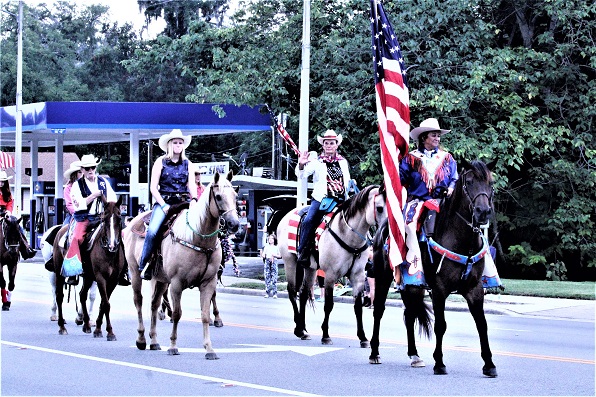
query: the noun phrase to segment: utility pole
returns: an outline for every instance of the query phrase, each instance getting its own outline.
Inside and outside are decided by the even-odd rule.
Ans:
[[[19,0],[18,9],[18,33],[17,56],[17,76],[16,99],[16,112],[15,116],[16,120],[15,143],[15,189],[16,216],[20,217],[22,209],[22,193],[21,189],[22,179],[22,97],[22,33],[23,5],[22,0]],[[35,214],[30,214],[31,225],[32,227]],[[33,192],[33,188],[29,191]]]
[[[309,126],[309,84],[310,62],[310,0],[304,0],[303,13],[303,26],[302,49],[301,84],[300,108],[299,129],[299,150],[302,152],[308,150]],[[307,201],[307,179],[299,179],[297,186],[297,207],[305,205]]]

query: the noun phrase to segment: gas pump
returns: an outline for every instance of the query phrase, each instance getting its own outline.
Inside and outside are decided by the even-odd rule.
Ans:
[[[31,207],[35,209],[35,213],[31,215],[32,235],[35,234],[35,247],[39,250],[42,235],[47,229],[56,224],[55,182],[37,181],[34,186],[33,199],[35,201],[33,206]]]

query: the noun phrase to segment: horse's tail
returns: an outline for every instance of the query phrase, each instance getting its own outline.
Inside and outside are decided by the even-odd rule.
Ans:
[[[410,315],[418,322],[419,334],[424,335],[427,339],[431,339],[432,335],[432,319],[431,315],[432,311],[431,307],[424,301],[425,289],[418,286],[407,285],[404,290],[401,291],[401,297],[405,308],[404,315],[404,321],[407,321],[406,316]]]

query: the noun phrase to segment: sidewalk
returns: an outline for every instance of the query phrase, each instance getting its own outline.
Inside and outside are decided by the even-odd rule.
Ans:
[[[490,294],[485,296],[484,310],[488,314],[493,314],[517,316],[531,316],[578,320],[582,321],[595,322],[596,314],[596,300],[583,300],[548,298]],[[264,294],[264,282],[256,278],[256,274],[262,277],[263,271],[263,264],[261,259],[257,257],[237,257],[241,277],[234,276],[233,268],[231,262],[227,263],[222,276],[223,285],[219,284],[217,289],[218,293],[231,293],[260,296]],[[459,296],[454,296],[453,301],[448,300],[446,304],[446,311],[468,311],[467,303]],[[256,282],[263,284],[263,289],[247,289],[231,287],[232,285],[242,283],[254,283]],[[350,296],[336,296],[333,301],[352,304],[354,299]],[[401,300],[397,299],[387,299],[387,306],[403,307]],[[277,296],[287,299],[287,292],[281,291]]]

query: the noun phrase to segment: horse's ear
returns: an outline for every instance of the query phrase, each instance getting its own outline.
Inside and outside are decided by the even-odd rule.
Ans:
[[[234,171],[230,170],[227,175],[228,182],[229,180],[231,183],[233,176],[233,172]]]
[[[108,202],[105,196],[103,194],[99,197],[101,197],[101,200],[104,207],[106,206]]]
[[[487,163],[486,164],[487,168],[492,172],[492,171],[496,165],[497,161],[497,159],[495,159]]]
[[[460,162],[464,170],[469,169],[471,168],[471,164],[464,158],[462,158]]]
[[[380,186],[379,190],[379,194],[384,195],[385,195],[385,183],[383,182]]]
[[[215,176],[214,174],[213,184],[217,184],[219,180],[220,175],[219,172],[216,171]]]

